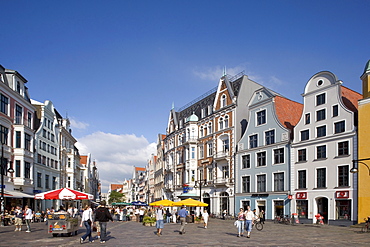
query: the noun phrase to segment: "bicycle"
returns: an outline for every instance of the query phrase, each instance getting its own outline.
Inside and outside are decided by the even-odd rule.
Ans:
[[[254,221],[253,219],[252,229],[254,225],[255,228],[257,228],[255,229],[259,231],[263,230],[263,225],[260,221],[259,219],[255,219]]]

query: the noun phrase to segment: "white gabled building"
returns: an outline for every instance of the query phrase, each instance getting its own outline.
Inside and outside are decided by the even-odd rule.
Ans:
[[[350,173],[353,159],[357,159],[357,102],[362,96],[358,93],[344,87],[333,73],[325,71],[316,74],[307,82],[303,95],[304,106],[301,118],[294,130],[294,139],[292,144],[291,161],[291,182],[293,195],[292,206],[292,212],[296,212],[302,221],[311,222],[316,222],[315,215],[319,214],[324,217],[324,222],[330,222],[330,224],[351,224],[357,219],[356,211],[357,203],[355,181],[357,176]]]
[[[59,129],[55,127],[57,122],[54,105],[51,101],[47,100],[43,103],[33,100],[31,102],[36,109],[35,120],[34,122],[36,131],[35,136],[34,177],[34,187],[35,193],[39,193],[52,190],[59,189],[60,187],[60,175],[59,152]],[[38,200],[36,206],[35,210],[45,210],[52,207],[59,208],[60,201],[56,200]]]

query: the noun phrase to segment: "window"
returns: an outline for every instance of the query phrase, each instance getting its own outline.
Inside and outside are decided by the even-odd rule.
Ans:
[[[349,155],[349,142],[347,141],[343,141],[345,142],[339,142],[338,145],[338,156],[347,155]]]
[[[222,95],[221,100],[221,107],[225,107],[226,105],[226,95],[224,95],[226,94]]]
[[[199,154],[201,159],[204,158],[204,147],[202,143],[199,147],[199,150],[200,154]]]
[[[21,93],[21,89],[19,81],[17,81],[16,86],[16,91],[19,93]]]
[[[322,137],[326,136],[326,126],[319,126],[321,127],[317,127],[317,137]]]
[[[208,134],[211,134],[212,132],[212,123],[209,123],[208,126]]]
[[[275,173],[274,176],[274,191],[284,191],[284,173],[280,172],[282,173]]]
[[[336,123],[335,124],[335,133],[338,134],[336,133],[341,133],[345,131],[345,122],[344,120]]]
[[[301,141],[304,141],[309,139],[309,130],[305,130],[301,131]]]
[[[266,166],[266,152],[264,151],[265,152],[261,152],[257,153],[257,165],[258,167],[262,166]]]
[[[30,172],[31,164],[29,162],[25,162],[25,164],[24,177],[29,179],[30,177]]]
[[[308,188],[306,186],[306,170],[301,170],[299,171],[298,172],[298,189],[304,189]]]
[[[38,172],[37,175],[37,187],[42,187],[42,180],[41,182],[42,178],[42,174]]]
[[[68,168],[72,167],[71,166],[71,158],[68,158]]]
[[[213,169],[212,168],[208,168],[208,178],[209,182],[211,180],[213,180]]]
[[[224,127],[223,123],[224,124],[223,118],[220,118],[219,123],[219,130],[222,130]]]
[[[250,154],[246,155],[243,155],[242,158],[242,166],[243,170],[245,168],[250,168]]]
[[[27,126],[30,128],[32,128],[32,115],[29,111],[27,121]]]
[[[257,175],[257,192],[266,192],[266,176],[265,174],[263,175]]]
[[[307,161],[306,153],[306,149],[302,149],[298,150],[298,162]]]
[[[296,200],[296,204],[298,216],[300,218],[306,218],[307,220],[308,216],[308,200]]]
[[[321,94],[316,96],[316,104],[317,106],[320,105],[327,103],[325,101],[325,93]]]
[[[8,141],[7,143],[8,139],[8,133],[9,129],[1,125],[0,126],[0,137],[1,141],[0,139],[1,144],[3,144],[7,145]]]
[[[338,185],[339,187],[344,186],[349,186],[349,166],[347,165],[343,165],[345,166],[339,166],[338,169]]]
[[[51,188],[49,186],[49,175],[45,175],[45,188],[47,189]]]
[[[67,187],[70,188],[71,186],[71,177],[68,177]]]
[[[29,134],[25,133],[25,149],[29,151],[31,151],[31,136]]]
[[[16,131],[15,135],[16,133],[15,147],[17,148],[21,148],[21,131]]]
[[[306,113],[308,114],[305,114],[305,124],[310,124],[310,113]]]
[[[229,178],[229,175],[228,166],[222,166],[222,178],[224,179]]]
[[[275,142],[275,132],[274,130],[270,130],[270,131],[265,132],[265,135],[266,145],[274,144]]]
[[[332,116],[335,117],[339,115],[338,109],[338,105],[334,105],[332,108]]]
[[[200,137],[203,137],[204,135],[203,125],[202,127],[201,125],[200,130]]]
[[[9,100],[5,95],[1,94],[1,100],[0,111],[6,115],[8,115],[8,110]]]
[[[223,151],[224,152],[228,152],[229,150],[229,139],[228,138],[223,140],[222,139]]]
[[[250,176],[244,176],[246,177],[242,177],[242,193],[250,193]]]
[[[324,145],[322,146],[317,146],[317,159],[322,159],[326,158],[326,146]]]
[[[250,136],[249,139],[250,144],[250,148],[253,148],[257,147],[257,134]]]
[[[213,143],[208,143],[208,156],[212,156],[213,154]]]
[[[56,177],[53,176],[52,179],[52,190],[55,190],[56,188],[57,181],[56,183]]]
[[[316,121],[318,121],[325,120],[326,118],[326,110],[324,109],[320,110],[319,109],[316,113]]]
[[[257,112],[257,125],[261,125],[266,123],[266,111],[264,110]]]
[[[195,149],[193,146],[191,149],[191,159],[195,159]]]
[[[21,175],[21,165],[20,160],[16,160],[15,163],[15,177],[20,177]]]
[[[317,188],[325,188],[326,186],[326,168],[321,168],[317,169]]]
[[[16,109],[15,120],[15,124],[22,124],[22,107],[21,107],[18,105],[16,105]]]
[[[275,149],[274,152],[274,164],[284,163],[284,148],[278,148],[280,149]]]
[[[226,115],[225,117],[224,124],[224,128],[228,128],[229,126],[229,116]]]

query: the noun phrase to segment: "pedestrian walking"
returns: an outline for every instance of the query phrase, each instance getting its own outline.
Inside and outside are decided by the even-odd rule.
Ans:
[[[89,241],[90,243],[94,242],[94,241],[91,234],[91,229],[93,224],[92,211],[89,205],[86,205],[82,214],[82,217],[80,227],[82,227],[83,223],[86,229],[86,233],[80,238],[80,244],[82,244],[85,240],[88,236],[89,237]]]
[[[244,230],[245,216],[243,208],[240,208],[240,211],[237,216],[237,220],[236,222],[238,230],[238,237],[239,237],[243,236]]]
[[[166,211],[166,223],[170,223],[171,219],[171,214],[169,210],[169,208],[167,208]]]
[[[251,231],[252,229],[253,220],[255,219],[255,215],[253,211],[250,210],[250,206],[247,206],[247,211],[245,213],[246,224],[247,238],[250,238]]]
[[[156,224],[157,232],[157,236],[160,236],[163,228],[164,226],[164,213],[165,213],[163,209],[163,205],[160,205],[158,209],[156,211],[156,215],[155,213],[156,219]]]
[[[112,217],[108,209],[108,208],[104,207],[106,206],[106,202],[104,200],[100,202],[100,207],[98,207],[95,211],[95,218],[98,222],[99,220],[100,228],[101,232],[100,243],[105,243],[106,239],[106,231],[107,223],[110,219],[113,223],[114,222]]]
[[[143,222],[143,220],[145,212],[144,208],[140,208],[139,213],[139,222]]]
[[[265,221],[265,214],[264,210],[261,210],[259,214],[260,221],[263,225]]]
[[[17,206],[14,212],[15,218],[15,231],[21,231],[22,225],[23,215],[23,211],[21,207],[19,206]]]
[[[33,214],[32,209],[27,206],[29,205],[26,205],[25,208],[25,220],[27,228],[26,232],[31,232],[31,228],[30,224],[33,218]]]
[[[181,226],[179,232],[179,234],[185,234],[185,230],[186,218],[188,215],[188,213],[186,209],[186,205],[185,207],[184,204],[180,210],[179,209],[178,216],[180,220]]]
[[[204,228],[207,229],[208,225],[209,214],[208,214],[207,210],[204,210],[204,212],[202,214],[203,219],[204,223]]]
[[[175,209],[173,209],[172,214],[172,219],[173,223],[177,223],[177,210]]]

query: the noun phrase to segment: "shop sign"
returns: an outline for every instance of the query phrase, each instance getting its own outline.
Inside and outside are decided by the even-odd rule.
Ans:
[[[336,198],[340,199],[345,198],[349,198],[349,191],[337,191],[336,194]]]
[[[296,193],[296,199],[300,200],[307,199],[307,192],[300,192]]]

